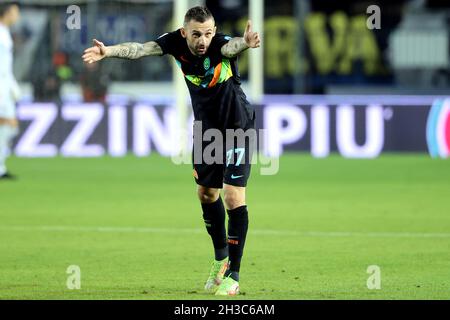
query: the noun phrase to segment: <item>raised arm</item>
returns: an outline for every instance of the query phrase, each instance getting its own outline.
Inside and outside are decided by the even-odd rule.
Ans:
[[[252,25],[250,19],[247,23],[246,29],[243,37],[237,37],[232,39],[220,49],[223,56],[230,58],[236,57],[238,55],[249,48],[259,48],[261,41],[258,33],[252,31]]]
[[[95,39],[94,40],[94,46],[85,50],[82,57],[85,62],[89,63],[93,63],[101,60],[108,57],[114,57],[128,59],[137,59],[146,56],[160,56],[164,54],[161,48],[156,42],[152,41],[143,44],[139,43],[132,42],[128,43],[124,43],[113,46],[106,46],[101,42]]]

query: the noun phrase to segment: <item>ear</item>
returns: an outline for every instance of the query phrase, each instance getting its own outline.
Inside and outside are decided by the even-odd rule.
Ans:
[[[185,38],[187,37],[187,33],[184,27],[183,27],[180,29],[182,37]]]
[[[213,35],[214,37],[217,31],[217,26],[215,26],[213,31]]]

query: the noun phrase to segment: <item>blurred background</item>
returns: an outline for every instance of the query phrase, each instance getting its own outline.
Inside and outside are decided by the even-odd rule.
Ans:
[[[422,119],[420,125],[415,122],[408,125],[405,120],[402,126],[425,127],[428,113],[434,103],[440,103],[450,91],[450,56],[449,52],[450,6],[448,1],[429,0],[363,1],[280,0],[276,1],[256,1],[263,15],[264,46],[262,53],[263,64],[255,77],[262,80],[260,87],[266,97],[272,95],[289,95],[292,103],[312,106],[317,100],[308,99],[315,95],[332,107],[342,103],[367,105],[371,102],[389,106],[396,105],[397,99],[378,101],[379,97],[411,97],[400,104],[425,106],[423,114],[411,113],[412,118]],[[174,97],[172,64],[170,58],[146,58],[135,61],[111,59],[89,67],[83,64],[81,57],[83,50],[91,45],[92,38],[96,38],[108,45],[129,41],[146,42],[181,25],[181,21],[174,21],[176,5],[181,1],[159,0],[21,0],[22,19],[13,29],[15,52],[14,70],[22,89],[22,103],[53,102],[59,105],[64,103],[99,102],[108,105],[119,103],[130,104],[137,102],[165,103]],[[182,1],[188,6],[206,4],[215,15],[219,31],[235,36],[241,36],[250,15],[251,0],[217,0],[195,1]],[[249,52],[240,57],[239,65],[246,92],[254,99],[254,91],[248,81],[250,65]],[[411,148],[400,142],[391,150],[427,151],[425,128],[418,142]],[[367,9],[372,5],[380,7],[379,28],[368,28],[369,20],[373,12]],[[75,12],[72,5],[79,7],[80,25],[74,28],[68,27]],[[336,95],[352,95],[347,99],[334,99]],[[383,112],[389,120],[392,109]],[[357,95],[368,99],[355,100]],[[446,140],[445,128],[440,130]],[[411,95],[422,97],[415,100]],[[375,100],[368,96],[378,96]]]
[[[265,33],[264,66],[264,93],[273,94],[373,93],[398,94],[413,93],[446,93],[450,88],[449,55],[449,31],[450,4],[446,1],[429,0],[373,1],[337,1],[282,0],[278,1],[264,1],[264,29]],[[36,99],[54,97],[60,92],[73,94],[89,83],[89,71],[85,68],[80,57],[84,49],[91,45],[91,39],[95,37],[109,44],[129,41],[146,42],[173,28],[172,21],[174,1],[154,0],[117,1],[43,0],[22,0],[22,22],[13,29],[16,53],[15,66],[16,76],[26,89],[27,95],[35,95]],[[146,83],[146,93],[153,91],[149,82],[166,83],[172,81],[169,60],[165,58],[164,63],[150,59],[137,61],[106,61],[101,67],[103,76],[95,86],[94,91],[115,93],[115,83]],[[249,15],[248,0],[209,0],[205,1],[190,1],[189,5],[206,4],[215,15],[219,31],[236,36],[241,35]],[[367,8],[375,3],[381,8],[381,29],[369,30],[366,26]],[[66,25],[68,5],[77,4],[81,10],[81,29],[69,30]],[[248,55],[244,55],[240,62],[240,70],[245,80],[248,74]]]

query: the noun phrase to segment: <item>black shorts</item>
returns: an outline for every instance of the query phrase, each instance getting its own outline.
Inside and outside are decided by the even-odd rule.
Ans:
[[[204,187],[222,189],[224,183],[230,185],[240,187],[246,187],[251,171],[251,163],[253,154],[256,149],[256,133],[252,126],[253,132],[247,131],[248,136],[244,139],[229,139],[234,140],[231,144],[226,142],[224,138],[223,145],[222,154],[217,154],[214,152],[209,152],[212,150],[210,142],[204,142],[201,149],[203,157],[201,161],[193,155],[194,178],[197,184]],[[212,154],[216,161],[212,162],[211,159],[206,159],[205,155]],[[194,153],[196,152],[194,146]]]

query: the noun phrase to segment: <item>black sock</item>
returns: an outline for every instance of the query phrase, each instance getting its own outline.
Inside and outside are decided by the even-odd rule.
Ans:
[[[213,243],[215,254],[215,260],[220,261],[224,259],[228,256],[228,250],[226,240],[225,217],[225,209],[221,197],[215,202],[210,204],[202,204],[203,216],[208,233],[211,237]]]
[[[243,206],[232,210],[228,210],[229,221],[228,222],[228,236],[229,256],[230,262],[229,269],[226,274],[226,276],[231,276],[234,280],[239,281],[239,273],[241,261],[243,254],[244,248],[248,227],[249,222],[248,215],[247,206]]]

